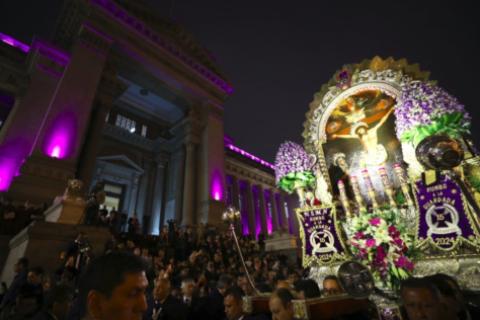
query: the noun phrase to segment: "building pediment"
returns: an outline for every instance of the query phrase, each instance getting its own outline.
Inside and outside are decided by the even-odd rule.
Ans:
[[[98,160],[109,163],[117,165],[117,166],[126,167],[135,171],[139,173],[139,174],[143,174],[144,170],[133,161],[126,156],[124,155],[115,155],[111,156],[107,156],[99,157]]]

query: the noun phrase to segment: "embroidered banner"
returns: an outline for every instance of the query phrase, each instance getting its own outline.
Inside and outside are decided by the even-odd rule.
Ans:
[[[314,207],[306,210],[298,210],[297,214],[300,226],[300,233],[303,244],[303,263],[305,267],[311,265],[314,261],[320,265],[327,264],[335,261],[346,260],[344,246],[336,227],[336,218],[334,209],[330,207]]]
[[[419,224],[418,237],[419,241],[430,240],[439,248],[445,250],[453,250],[457,245],[460,239],[471,240],[475,240],[475,232],[470,223],[466,209],[466,204],[462,195],[462,191],[459,185],[447,175],[438,174],[436,181],[426,186],[421,180],[416,182],[416,197],[418,202],[419,212]]]

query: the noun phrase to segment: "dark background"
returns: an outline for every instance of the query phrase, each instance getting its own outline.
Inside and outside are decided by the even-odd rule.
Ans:
[[[234,93],[225,105],[225,132],[232,137],[238,146],[271,162],[280,143],[287,139],[302,143],[303,122],[314,93],[344,64],[355,63],[374,56],[405,58],[411,63],[419,63],[422,69],[431,71],[431,78],[465,104],[473,117],[473,131],[476,142],[480,142],[480,123],[478,100],[479,82],[479,10],[474,8],[474,2],[458,1],[349,1],[329,0],[306,1],[170,0],[148,0],[164,17],[170,17],[184,26],[207,48],[213,53],[222,69],[234,86]],[[34,34],[47,39],[51,36],[62,0],[0,0],[0,31],[29,43]]]

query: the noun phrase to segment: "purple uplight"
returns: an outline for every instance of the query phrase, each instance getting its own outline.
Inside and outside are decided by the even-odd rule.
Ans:
[[[219,201],[223,200],[223,194],[224,192],[222,180],[222,176],[218,170],[212,174],[211,194],[211,196],[214,200]]]
[[[73,146],[76,136],[76,131],[77,124],[76,119],[74,114],[68,112],[58,116],[56,120],[52,124],[50,130],[46,136],[44,147],[44,153],[53,158],[63,159],[69,157],[74,150]]]
[[[18,170],[17,165],[14,159],[3,157],[1,158],[0,159],[0,191],[7,191],[13,179],[16,175]]]
[[[249,224],[248,211],[247,206],[246,187],[247,187],[244,181],[240,181],[239,183],[240,199],[239,198],[240,204],[241,219],[242,227],[242,234],[245,235],[250,235]]]
[[[17,40],[12,37],[2,33],[0,33],[0,41],[4,42],[6,44],[14,47],[17,48],[26,53],[30,50],[30,47],[27,45]]]
[[[272,212],[271,201],[271,197],[272,195],[270,191],[268,190],[264,190],[264,197],[266,205],[266,216],[267,230],[268,234],[271,234],[273,230]]]
[[[0,147],[0,191],[7,191],[15,177],[20,175],[20,169],[26,158],[28,154],[28,144],[24,137],[17,137],[11,140]]]
[[[274,169],[274,165],[256,156],[245,151],[230,143],[225,143],[226,147],[233,151],[253,160],[269,168]]]
[[[260,211],[259,190],[257,186],[252,186],[252,191],[254,204],[255,222],[255,235],[257,239],[262,230],[261,214]]]

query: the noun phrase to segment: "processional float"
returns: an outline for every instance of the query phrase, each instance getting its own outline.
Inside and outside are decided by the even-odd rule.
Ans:
[[[286,142],[279,147],[275,163],[277,183],[284,191],[298,193],[300,205],[296,212],[300,227],[304,267],[310,267],[310,276],[320,283],[325,275],[336,274],[340,265],[346,261],[356,261],[366,266],[373,276],[376,286],[394,295],[401,280],[410,276],[423,276],[440,272],[454,276],[463,288],[480,291],[480,225],[479,221],[480,187],[480,158],[470,136],[471,118],[461,103],[429,78],[429,73],[420,70],[418,65],[411,65],[404,59],[399,60],[375,58],[357,64],[345,65],[314,96],[304,124],[304,147],[292,142]]]

